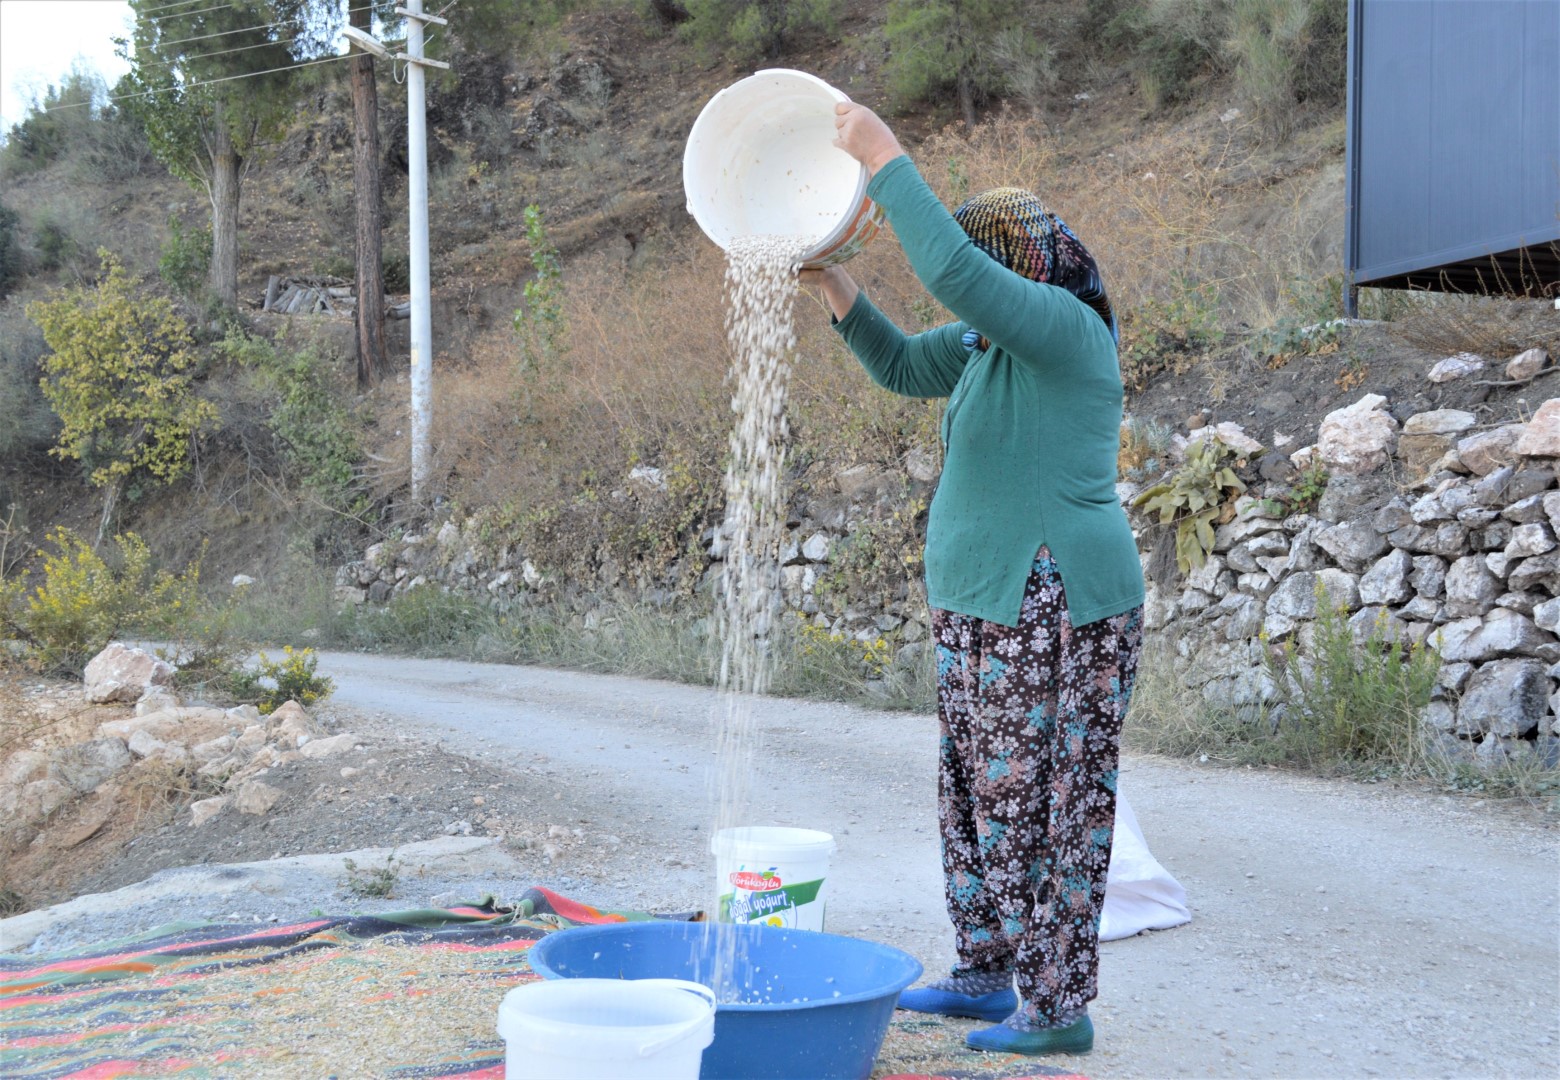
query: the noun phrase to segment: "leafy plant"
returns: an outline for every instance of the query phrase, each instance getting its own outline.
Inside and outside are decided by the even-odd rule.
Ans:
[[[1428,645],[1405,640],[1391,629],[1384,611],[1359,641],[1349,622],[1347,608],[1335,604],[1318,581],[1316,621],[1312,624],[1312,645],[1301,657],[1292,638],[1275,647],[1264,638],[1264,661],[1286,707],[1281,722],[1302,757],[1314,764],[1331,761],[1382,762],[1408,767],[1419,763],[1418,713],[1430,700],[1440,665],[1439,654]]]
[[[210,264],[212,236],[209,224],[187,233],[176,215],[170,215],[168,222],[169,235],[162,245],[158,266],[159,276],[175,292],[187,298],[197,298],[205,282]]]
[[[776,58],[795,35],[809,28],[825,28],[832,24],[836,0],[684,0],[690,19],[679,29],[684,38],[729,53],[735,58]]]
[[[304,706],[312,705],[328,696],[334,689],[333,679],[317,674],[318,657],[312,648],[296,650],[288,644],[279,659],[273,661],[264,651],[258,654],[254,667],[235,672],[230,684],[231,691],[238,700],[255,704],[262,714],[268,714],[290,699]]]
[[[42,580],[30,593],[21,579],[0,580],[0,629],[28,644],[31,663],[41,671],[79,675],[84,663],[117,637],[130,630],[161,635],[172,634],[199,610],[199,561],[193,562],[180,574],[154,569],[148,545],[132,532],[114,538],[115,554],[112,564],[72,531],[59,527],[47,536],[55,551],[37,553],[43,557]]]
[[[395,854],[389,854],[384,865],[375,867],[360,867],[351,857],[344,857],[343,862],[345,873],[342,885],[351,895],[361,898],[391,898],[400,875]]]
[[[166,298],[139,294],[121,263],[105,249],[99,251],[105,277],[93,288],[74,287],[27,306],[27,316],[40,327],[51,352],[42,359],[42,390],[63,425],[53,455],[83,462],[92,483],[106,491],[100,536],[107,532],[119,493],[128,478],[139,472],[170,483],[188,470],[191,439],[217,422],[216,406],[196,396],[194,381],[197,358],[188,328]]]
[[[1124,383],[1131,390],[1142,390],[1155,375],[1168,371],[1181,375],[1195,362],[1222,344],[1224,333],[1218,314],[1218,291],[1212,283],[1195,281],[1188,273],[1178,270],[1171,275],[1168,298],[1149,297],[1135,308],[1128,309],[1122,316],[1120,359]]]
[[[1288,491],[1264,502],[1285,517],[1310,511],[1316,506],[1325,492],[1330,476],[1324,465],[1319,461],[1315,461],[1301,470],[1295,482]]]
[[[1187,449],[1184,464],[1167,480],[1149,488],[1133,499],[1133,505],[1158,516],[1161,525],[1174,525],[1176,529],[1176,562],[1182,572],[1187,573],[1204,565],[1214,543],[1214,525],[1233,517],[1233,498],[1247,489],[1227,462],[1236,452],[1217,438],[1205,437],[1192,443]]]
[[[517,376],[519,392],[527,403],[526,410],[528,415],[533,385],[538,378],[554,376],[558,360],[565,348],[567,328],[558,251],[548,238],[540,207],[535,203],[525,206],[524,217],[535,276],[523,287],[524,305],[514,313],[513,324],[521,342]]]
[[[224,356],[250,370],[258,381],[275,396],[267,424],[280,444],[292,478],[328,508],[359,517],[370,508],[357,468],[360,458],[359,421],[343,403],[331,379],[328,364],[310,348],[288,353],[263,337],[233,329],[217,348]]]

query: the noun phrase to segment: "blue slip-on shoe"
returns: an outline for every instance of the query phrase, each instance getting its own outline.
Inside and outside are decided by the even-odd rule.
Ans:
[[[1019,1000],[1015,990],[1009,988],[980,995],[969,995],[928,987],[904,990],[898,997],[897,1007],[912,1011],[993,1021],[1005,1020],[1019,1008]]]
[[[970,1032],[966,1038],[966,1044],[975,1050],[1002,1052],[1033,1056],[1052,1054],[1087,1054],[1092,1050],[1094,1034],[1092,1020],[1086,1015],[1071,1024],[1063,1027],[1029,1031],[1018,1030],[1004,1023],[991,1028]]]

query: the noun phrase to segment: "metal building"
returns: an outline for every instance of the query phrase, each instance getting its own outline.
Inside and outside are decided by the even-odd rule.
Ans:
[[[1349,0],[1346,266],[1351,310],[1355,286],[1367,286],[1560,297],[1560,0]]]

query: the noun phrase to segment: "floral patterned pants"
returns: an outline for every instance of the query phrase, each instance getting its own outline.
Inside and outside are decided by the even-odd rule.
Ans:
[[[940,728],[939,813],[947,904],[956,931],[959,975],[1015,972],[1026,1017],[1043,1025],[1069,1021],[1097,994],[1098,932],[1113,832],[1120,735],[1142,644],[1142,608],[1074,628],[1068,618],[1062,580],[1048,549],[1042,546],[1030,573],[1017,628],[933,608]]]

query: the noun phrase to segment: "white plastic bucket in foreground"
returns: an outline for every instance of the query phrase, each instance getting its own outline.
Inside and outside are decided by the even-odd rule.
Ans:
[[[790,69],[765,69],[722,90],[707,103],[691,128],[683,159],[683,175],[688,211],[711,240],[727,251],[734,239],[752,234],[818,238],[802,260],[811,267],[841,262],[857,253],[878,230],[882,213],[866,195],[867,169],[835,145],[835,105],[849,97],[817,77]]]
[[[610,979],[557,979],[526,984],[509,990],[500,1004],[497,1028],[506,1045],[505,1080],[698,1080],[703,1052],[714,1038],[715,1002],[713,991],[696,983],[669,979],[618,980]]]
[[[751,826],[718,830],[711,839],[711,849],[716,858],[719,906],[717,919],[724,922],[748,922],[821,932],[824,928],[829,860],[836,847],[833,837],[827,832],[796,828]]]

